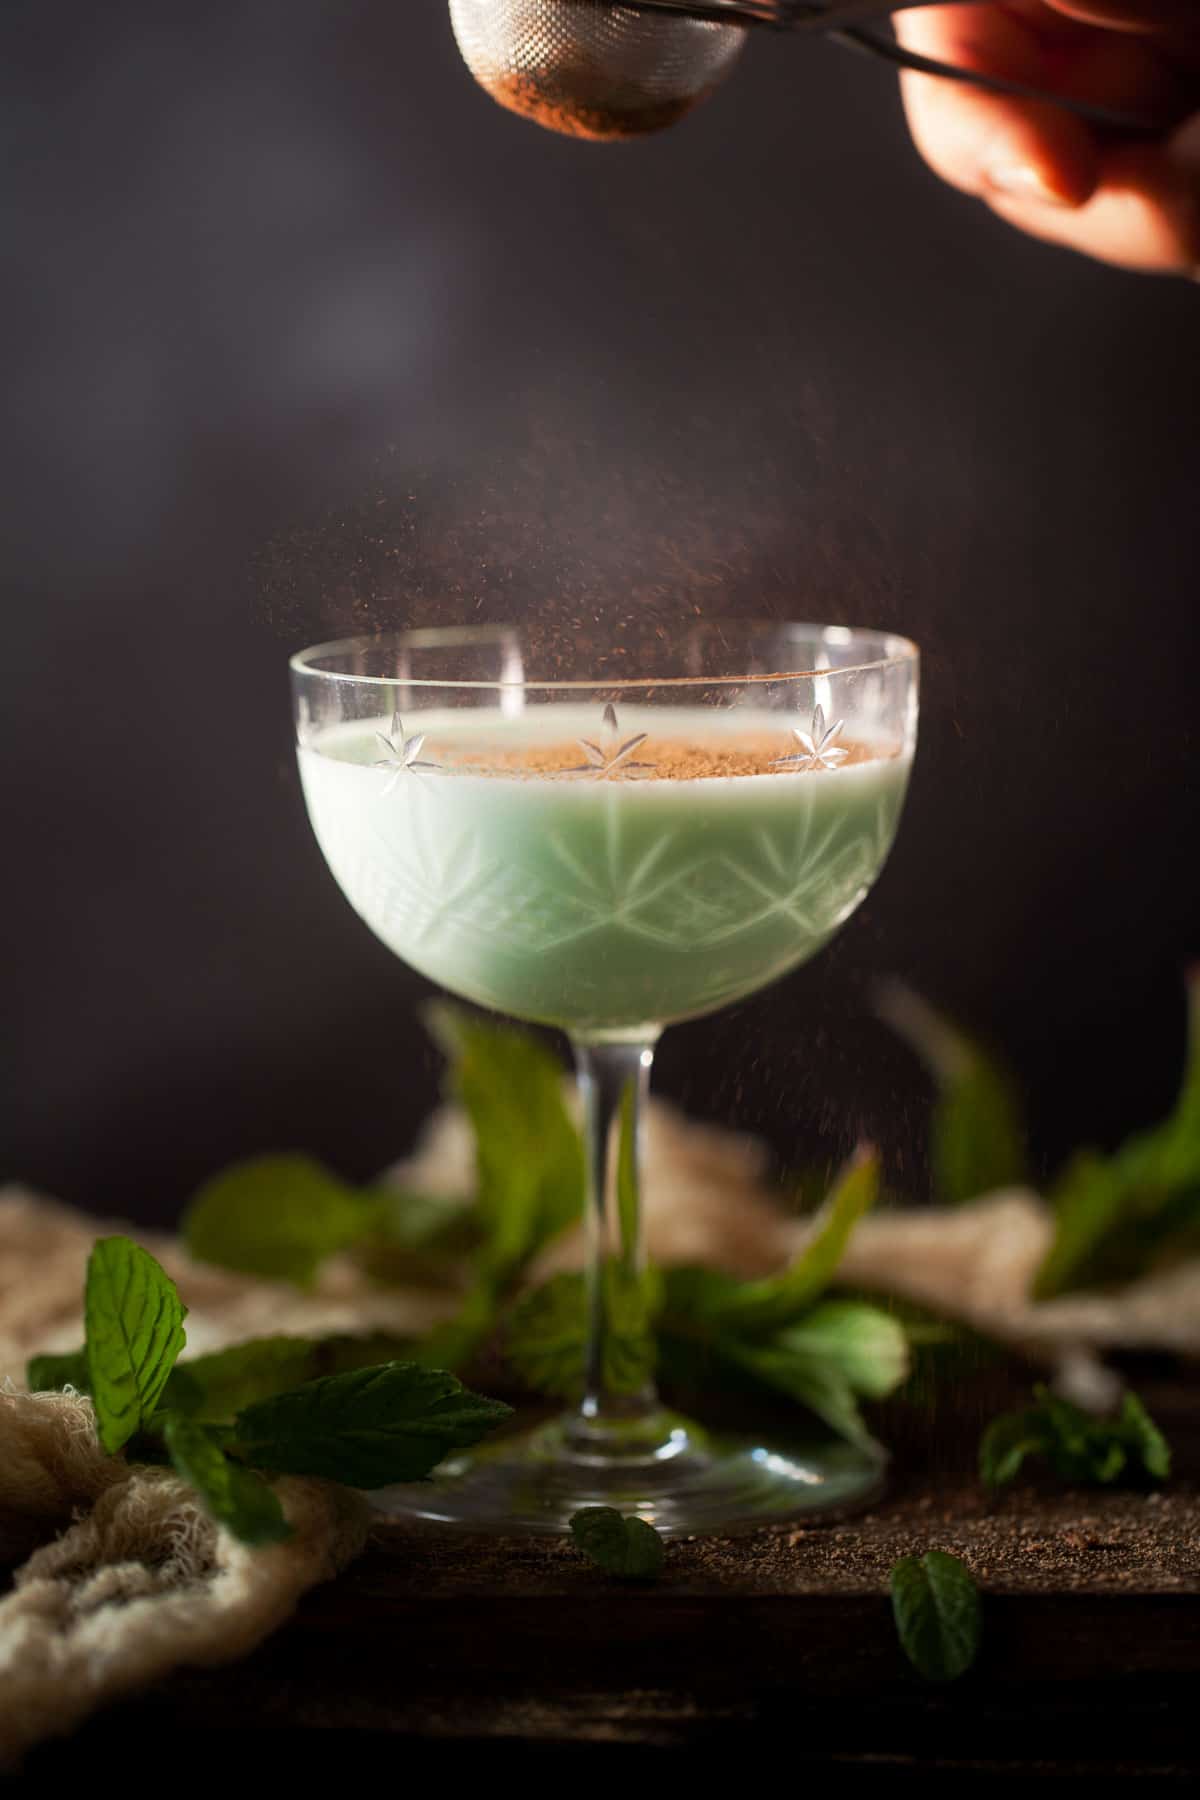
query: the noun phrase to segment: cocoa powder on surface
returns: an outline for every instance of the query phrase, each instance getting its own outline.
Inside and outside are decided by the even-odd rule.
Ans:
[[[727,742],[717,737],[702,742],[651,734],[608,770],[591,766],[581,742],[569,740],[554,744],[482,750],[477,747],[467,750],[431,736],[423,753],[446,770],[487,776],[533,778],[581,773],[613,781],[692,780],[774,774],[803,768],[780,760],[804,752],[791,733],[731,734]],[[858,741],[839,739],[837,747],[847,752],[839,768],[882,759],[877,751]],[[614,739],[599,734],[590,740],[606,756],[612,756],[627,739],[624,734]]]

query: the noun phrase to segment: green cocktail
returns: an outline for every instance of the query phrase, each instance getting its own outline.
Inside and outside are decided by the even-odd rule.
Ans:
[[[562,1027],[572,1040],[582,1090],[588,1161],[588,1342],[581,1404],[560,1421],[444,1464],[430,1483],[390,1495],[389,1511],[498,1531],[561,1531],[578,1507],[604,1503],[649,1519],[667,1533],[725,1530],[854,1505],[878,1490],[881,1459],[869,1446],[807,1438],[780,1447],[747,1434],[721,1439],[660,1408],[650,1381],[622,1387],[607,1352],[614,1293],[642,1294],[636,1122],[661,1028],[748,995],[815,954],[866,895],[892,846],[917,738],[917,651],[904,638],[834,627],[686,623],[670,634],[650,619],[612,631],[583,618],[559,644],[538,628],[403,632],[316,647],[292,659],[299,762],[308,812],[330,868],[355,909],[392,951],[455,994],[521,1018]],[[627,1134],[618,1185],[611,1165],[617,1120]]]
[[[895,834],[912,758],[902,745],[862,746],[842,765],[794,768],[786,760],[796,743],[770,714],[725,717],[701,710],[622,707],[621,742],[644,732],[636,768],[592,769],[579,745],[598,738],[596,711],[554,704],[513,718],[479,712],[422,714],[421,769],[391,768],[381,742],[393,742],[390,719],[331,727],[300,751],[303,787],[317,838],[335,876],[354,908],[390,948],[431,979],[486,1006],[587,1034],[625,1037],[722,1006],[810,958],[857,906],[875,879]],[[655,761],[658,744],[669,745],[667,767],[687,767],[681,747],[710,770],[741,759],[757,773],[671,776]]]

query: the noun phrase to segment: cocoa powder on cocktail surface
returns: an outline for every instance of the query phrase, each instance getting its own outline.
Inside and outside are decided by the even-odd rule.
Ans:
[[[693,780],[775,774],[802,766],[785,760],[804,753],[790,734],[755,733],[698,743],[675,737],[650,735],[610,770],[591,769],[579,742],[567,740],[546,745],[465,749],[449,741],[440,744],[431,733],[424,753],[446,770],[490,776],[541,777],[593,772],[610,780]],[[847,751],[840,767],[881,759],[878,751],[859,742],[838,739],[838,747]],[[624,736],[614,739],[594,738],[597,748],[609,756],[626,740]]]

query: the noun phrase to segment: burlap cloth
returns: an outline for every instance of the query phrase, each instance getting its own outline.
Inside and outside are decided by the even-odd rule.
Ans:
[[[148,1684],[178,1666],[223,1663],[247,1653],[285,1619],[306,1589],[335,1575],[365,1545],[371,1521],[366,1501],[326,1483],[289,1479],[279,1485],[295,1535],[270,1549],[247,1550],[207,1519],[187,1486],[161,1469],[131,1471],[98,1451],[88,1400],[72,1395],[29,1395],[22,1390],[25,1360],[34,1351],[70,1349],[80,1342],[82,1275],[98,1222],[24,1190],[0,1190],[0,1566],[15,1569],[12,1590],[0,1602],[0,1765],[11,1764],[42,1737],[67,1731],[98,1706]],[[1077,1295],[1034,1307],[1027,1298],[1031,1277],[1049,1242],[1050,1223],[1036,1195],[1009,1191],[954,1211],[886,1212],[861,1223],[841,1269],[846,1284],[906,1295],[1059,1362],[1079,1385],[1097,1390],[1098,1352],[1117,1345],[1200,1353],[1200,1263],[1142,1280],[1117,1296]],[[647,1119],[647,1229],[651,1254],[660,1263],[705,1262],[750,1275],[774,1268],[803,1241],[804,1228],[780,1214],[768,1180],[765,1153],[754,1141],[690,1122],[656,1102]],[[424,1330],[454,1301],[422,1289],[380,1289],[344,1258],[330,1262],[309,1294],[194,1264],[173,1238],[136,1231],[176,1280],[188,1305],[188,1352],[197,1353],[263,1333]],[[436,1115],[415,1158],[395,1174],[423,1192],[464,1193],[472,1186],[472,1143],[464,1119],[450,1108]],[[545,1261],[543,1272],[578,1262],[578,1242],[565,1241]]]

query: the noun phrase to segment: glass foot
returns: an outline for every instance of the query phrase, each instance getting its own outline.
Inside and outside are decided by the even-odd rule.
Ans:
[[[414,1518],[475,1531],[513,1535],[564,1533],[572,1514],[584,1506],[603,1505],[640,1516],[666,1535],[743,1533],[767,1524],[849,1512],[871,1503],[882,1490],[885,1458],[844,1443],[828,1442],[791,1447],[709,1433],[680,1417],[659,1416],[654,1450],[630,1446],[628,1454],[589,1454],[573,1421],[555,1421],[473,1452],[448,1459],[429,1482],[379,1490],[371,1496],[378,1510],[389,1517]]]

